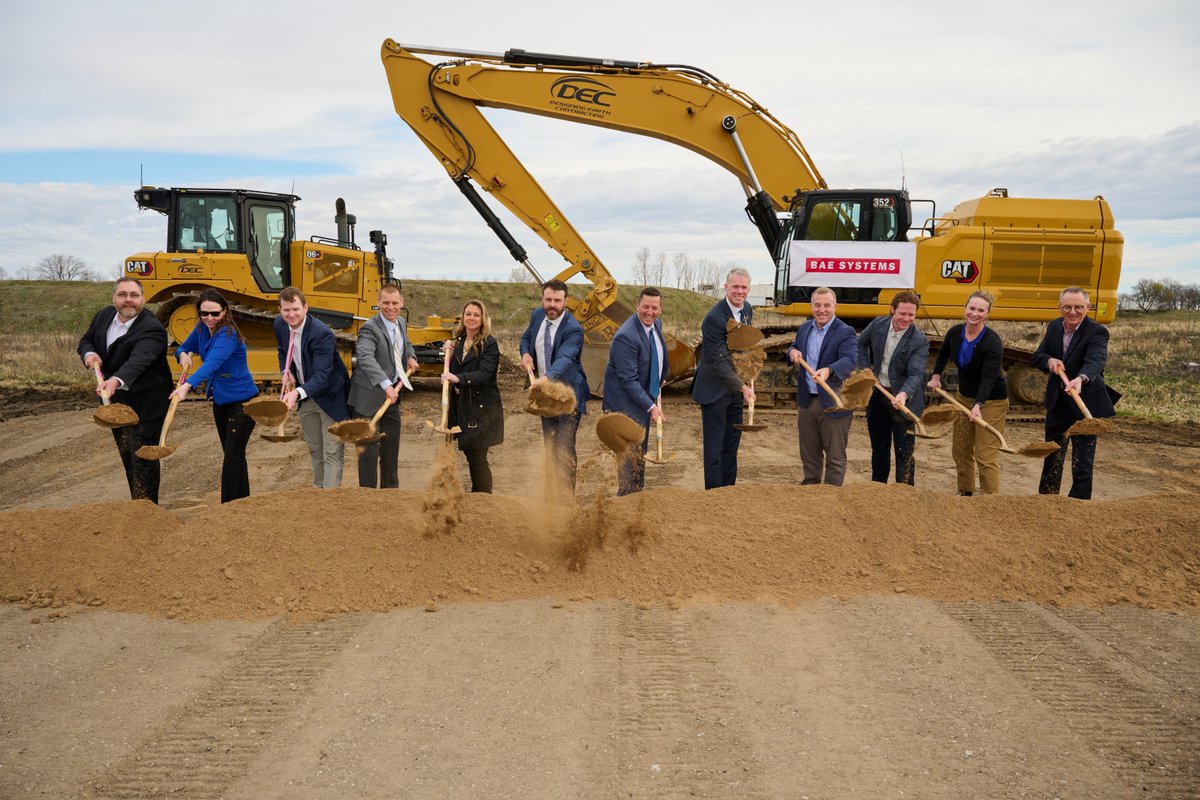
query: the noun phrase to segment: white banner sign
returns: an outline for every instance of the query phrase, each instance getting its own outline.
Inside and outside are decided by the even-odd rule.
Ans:
[[[911,242],[860,242],[792,241],[789,250],[789,286],[863,287],[868,288],[901,289],[914,287],[916,244]]]

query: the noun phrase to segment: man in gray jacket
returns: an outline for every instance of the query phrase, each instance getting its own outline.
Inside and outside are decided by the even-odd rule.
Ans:
[[[390,405],[380,419],[378,429],[384,436],[383,440],[362,445],[358,460],[359,486],[367,488],[398,488],[398,461],[401,420],[399,405],[399,390],[405,386],[407,375],[417,369],[415,351],[407,336],[406,320],[399,315],[404,302],[398,286],[388,284],[381,288],[378,299],[379,313],[364,323],[358,332],[355,350],[355,367],[351,380],[349,399],[352,416],[372,418],[383,403],[390,401]]]

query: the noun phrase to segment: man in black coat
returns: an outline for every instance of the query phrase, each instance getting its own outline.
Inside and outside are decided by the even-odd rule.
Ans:
[[[131,498],[158,502],[161,472],[159,461],[138,458],[135,453],[142,445],[157,445],[174,383],[166,357],[168,340],[166,330],[152,313],[144,309],[144,296],[141,282],[132,277],[121,277],[114,286],[113,305],[99,310],[78,344],[77,351],[89,371],[98,365],[105,379],[97,388],[97,392],[106,391],[114,402],[128,404],[138,414],[139,424],[111,430],[124,467]]]
[[[1058,442],[1060,449],[1045,459],[1039,486],[1039,494],[1059,494],[1067,446],[1066,431],[1083,416],[1068,393],[1067,388],[1075,390],[1095,418],[1107,418],[1115,415],[1114,404],[1121,395],[1105,385],[1103,372],[1106,365],[1109,334],[1107,328],[1088,317],[1090,302],[1087,292],[1079,287],[1069,287],[1060,293],[1060,318],[1049,323],[1046,333],[1032,359],[1033,365],[1049,373],[1044,402],[1046,410],[1045,430],[1046,440]],[[1097,436],[1070,436],[1072,484],[1068,497],[1090,500],[1092,493],[1092,479]],[[1059,369],[1065,370],[1065,377],[1060,376]]]

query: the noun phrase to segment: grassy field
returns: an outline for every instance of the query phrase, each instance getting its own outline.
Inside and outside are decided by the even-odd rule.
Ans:
[[[0,394],[23,389],[81,388],[93,382],[75,356],[75,344],[97,309],[111,301],[111,283],[20,281],[0,281]],[[1111,326],[1107,381],[1125,395],[1118,407],[1120,414],[1174,422],[1200,421],[1200,373],[1189,371],[1187,364],[1200,361],[1200,312],[1125,312]],[[488,304],[502,349],[515,352],[516,342],[539,298],[533,283],[409,280],[403,284],[413,324],[422,324],[427,315],[457,316],[465,300],[478,297]],[[667,331],[686,340],[698,336],[700,322],[714,301],[711,297],[677,289],[663,289]],[[995,323],[995,327],[1007,344],[1032,349],[1039,343],[1045,326],[1035,323]],[[624,285],[619,290],[620,300],[632,309],[641,287]],[[796,325],[801,319],[777,317],[770,321]],[[584,286],[571,286],[572,296],[583,297]],[[938,326],[943,332],[953,321],[945,321]]]

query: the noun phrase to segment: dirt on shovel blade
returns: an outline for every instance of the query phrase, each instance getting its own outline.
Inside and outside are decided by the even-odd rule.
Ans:
[[[361,440],[370,436],[372,432],[369,420],[364,418],[354,418],[335,423],[327,430],[334,436],[344,441],[353,442]]]
[[[596,425],[597,436],[608,449],[619,455],[626,453],[630,448],[641,443],[645,437],[646,430],[630,417],[618,412],[609,412],[602,415]]]
[[[569,386],[561,382],[544,379],[539,379],[534,381],[529,390],[528,403],[525,410],[531,414],[548,417],[561,416],[574,413],[576,406],[576,398],[574,390]]]
[[[1111,433],[1115,427],[1115,422],[1110,418],[1084,418],[1076,422],[1066,432],[1068,436],[1100,435]]]
[[[924,425],[928,427],[948,424],[953,422],[957,417],[962,416],[961,412],[949,405],[940,405],[928,407],[921,418]]]
[[[144,445],[135,452],[136,456],[144,460],[159,460],[173,454],[178,446],[152,445]]]
[[[1059,450],[1059,446],[1056,442],[1044,441],[1031,443],[1020,448],[1017,453],[1024,456],[1043,458]]]
[[[845,405],[849,408],[863,408],[867,406],[874,390],[875,377],[870,368],[854,371],[846,380],[841,387],[841,393]]]
[[[263,395],[255,398],[243,404],[243,411],[258,423],[269,427],[276,426],[283,422],[287,414],[287,405],[280,399]]]
[[[764,350],[757,348],[739,352],[731,352],[731,359],[736,373],[741,381],[747,384],[756,379],[766,359],[766,354]]]
[[[764,335],[758,328],[748,325],[735,323],[731,318],[727,325],[727,347],[733,351],[742,351],[751,349],[764,340]]]
[[[139,421],[138,416],[132,407],[121,403],[99,407],[93,414],[93,420],[96,424],[110,428],[118,428],[136,425]]]

